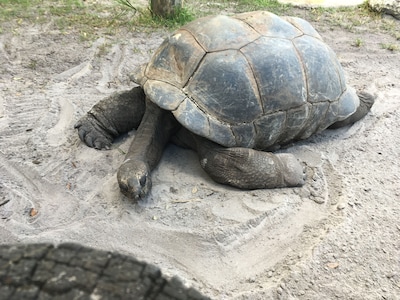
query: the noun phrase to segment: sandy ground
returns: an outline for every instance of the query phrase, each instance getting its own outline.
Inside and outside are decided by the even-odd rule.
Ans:
[[[116,181],[116,171],[135,132],[120,138],[111,151],[97,151],[87,147],[79,141],[73,125],[92,105],[112,92],[130,87],[128,74],[131,69],[148,60],[167,32],[148,33],[132,32],[106,36],[93,42],[82,41],[77,33],[56,31],[52,25],[4,24],[0,44],[0,243],[23,243],[45,241],[56,243],[72,241],[95,247],[130,254],[159,266],[168,275],[178,274],[188,284],[217,299],[400,299],[400,149],[400,51],[384,50],[380,43],[399,43],[388,34],[361,30],[355,32],[331,27],[327,22],[319,21],[313,23],[337,54],[348,76],[348,81],[357,88],[367,88],[379,96],[370,114],[362,121],[350,127],[326,132],[284,150],[296,154],[306,165],[308,177],[305,187],[270,190],[242,191],[213,183],[201,169],[194,153],[170,145],[153,176],[153,192],[146,201],[131,203],[119,193]],[[364,41],[361,47],[353,46],[357,39]]]

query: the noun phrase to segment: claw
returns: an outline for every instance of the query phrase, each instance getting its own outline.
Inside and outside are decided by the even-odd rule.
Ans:
[[[87,134],[87,131],[81,130],[83,129],[79,127],[78,129],[78,133],[79,137],[81,140],[81,141],[85,142],[85,138]]]
[[[82,126],[82,124],[80,120],[78,121],[74,124],[74,128],[77,129]]]
[[[98,150],[105,148],[107,149],[107,146],[104,145],[103,147],[103,143],[98,141],[97,140],[94,144],[94,148],[96,149],[100,149]]]
[[[78,131],[78,135],[81,140],[88,146],[97,149],[110,149],[111,143],[113,138],[109,133],[96,123],[95,119],[88,115],[84,115],[80,120],[78,120],[74,126]]]
[[[85,141],[86,144],[90,147],[95,148],[93,141],[93,137],[90,135],[86,134]]]

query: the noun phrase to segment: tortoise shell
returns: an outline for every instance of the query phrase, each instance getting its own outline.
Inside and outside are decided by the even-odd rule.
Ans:
[[[305,138],[354,113],[359,104],[359,100],[354,90],[346,86],[344,73],[333,51],[323,42],[321,37],[307,21],[294,17],[279,17],[266,11],[257,11],[235,15],[231,17],[222,15],[202,18],[188,24],[175,32],[161,44],[149,63],[141,67],[133,73],[132,80],[143,87],[148,98],[162,108],[171,112],[182,125],[194,133],[227,147],[237,146],[265,150],[274,146]]]

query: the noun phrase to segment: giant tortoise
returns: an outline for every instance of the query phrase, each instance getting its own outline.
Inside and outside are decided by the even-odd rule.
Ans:
[[[188,24],[176,31],[162,43],[148,64],[139,67],[130,77],[138,86],[129,91],[115,94],[99,102],[75,124],[80,137],[88,146],[100,149],[108,148],[115,137],[134,128],[138,130],[117,176],[121,191],[130,198],[137,199],[145,197],[151,189],[151,172],[159,161],[166,143],[171,139],[177,144],[197,151],[203,168],[215,181],[245,189],[288,187],[303,185],[305,180],[303,166],[292,154],[267,152],[294,141],[304,139],[329,127],[339,127],[354,123],[367,114],[374,101],[374,96],[364,92],[356,93],[354,89],[346,85],[344,73],[333,51],[323,42],[321,37],[307,21],[296,17],[280,17],[265,11],[257,11],[228,16],[222,15],[202,18]]]

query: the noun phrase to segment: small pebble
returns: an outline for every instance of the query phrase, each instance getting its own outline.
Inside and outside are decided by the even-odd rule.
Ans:
[[[346,206],[346,204],[344,203],[339,203],[337,206],[337,210],[343,210]]]
[[[313,201],[317,203],[317,204],[321,204],[325,203],[325,199],[321,197],[316,197],[312,199],[314,200]]]
[[[386,277],[389,279],[395,276],[397,274],[395,273],[388,273],[390,274],[386,274]]]
[[[246,280],[250,283],[254,283],[255,282],[255,278],[253,277],[251,277]]]

